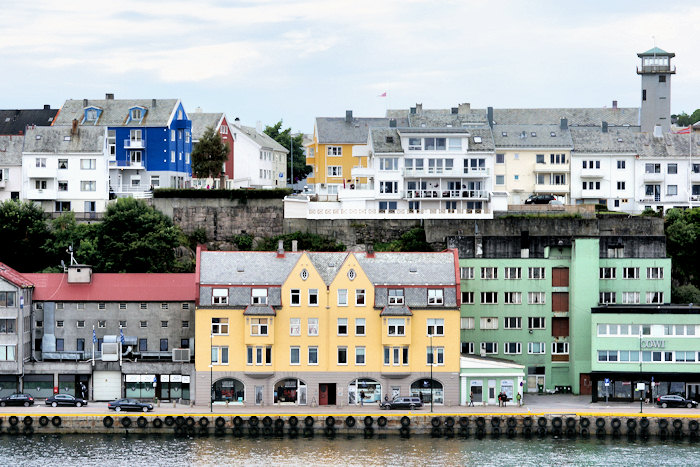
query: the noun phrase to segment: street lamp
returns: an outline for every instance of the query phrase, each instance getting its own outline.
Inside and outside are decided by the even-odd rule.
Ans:
[[[291,130],[290,132],[290,185],[292,189],[293,191],[294,189],[293,166],[293,136]]]
[[[210,372],[210,412],[213,413],[213,402],[214,398],[213,379],[213,331],[210,335],[210,366],[209,364]]]
[[[637,388],[640,389],[640,413],[643,413],[644,384],[643,380],[642,363],[643,359],[642,354],[642,339],[643,325],[640,325],[639,332],[639,352],[640,374],[640,383]]]
[[[430,401],[431,409],[431,414],[433,411],[433,370],[435,355],[434,356],[433,339],[433,334],[432,332],[429,334],[430,338],[430,347],[431,359],[430,364],[431,362],[430,369],[430,391],[431,397]]]

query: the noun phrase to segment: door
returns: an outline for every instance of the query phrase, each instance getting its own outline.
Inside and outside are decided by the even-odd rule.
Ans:
[[[488,404],[495,404],[496,402],[496,380],[488,380]]]
[[[323,384],[319,384],[319,405],[328,405],[328,393],[329,389],[327,384],[321,383]]]
[[[690,384],[686,384],[686,398],[691,400],[700,401],[700,384],[694,383],[688,383]]]
[[[391,400],[393,400],[395,398],[400,396],[400,386],[392,386],[391,391],[392,391],[391,396]]]
[[[120,371],[95,371],[93,374],[93,399],[96,401],[111,401],[121,398],[122,391],[121,386],[121,382],[122,376]]]
[[[255,404],[258,405],[262,405],[263,401],[263,390],[264,386],[255,386]]]
[[[580,395],[591,395],[592,393],[592,384],[591,379],[589,374],[581,374],[580,377]]]

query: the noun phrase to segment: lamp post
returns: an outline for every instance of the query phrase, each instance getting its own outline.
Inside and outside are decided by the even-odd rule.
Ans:
[[[642,380],[643,379],[642,364],[643,359],[642,354],[642,330],[643,326],[640,324],[639,333],[639,351],[640,373],[640,383],[644,384]],[[643,386],[639,386],[640,390],[640,413],[643,413],[643,406],[644,390]]]
[[[433,336],[432,332],[429,334],[430,338],[430,351],[431,357],[430,364],[431,362],[430,369],[430,391],[431,397],[430,401],[431,409],[431,414],[433,411],[433,370],[435,355],[434,356],[433,340]]]
[[[213,331],[210,335],[210,366],[209,364],[210,370],[210,412],[213,413],[213,402],[214,398],[213,381],[213,355],[212,357],[213,351]]]
[[[290,185],[293,191],[294,190],[293,183],[294,185],[293,172],[293,136],[291,130],[290,131]]]

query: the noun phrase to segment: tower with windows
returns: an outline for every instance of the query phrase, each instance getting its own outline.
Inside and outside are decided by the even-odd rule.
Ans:
[[[640,122],[642,132],[653,132],[655,126],[659,125],[664,133],[669,132],[671,123],[670,119],[671,75],[675,74],[675,67],[670,63],[675,54],[667,52],[657,47],[655,47],[645,52],[636,54],[641,58],[641,66],[637,68],[637,74],[641,75],[641,85],[642,89]]]

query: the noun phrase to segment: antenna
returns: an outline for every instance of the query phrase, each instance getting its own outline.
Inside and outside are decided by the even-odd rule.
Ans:
[[[78,264],[74,257],[73,244],[72,244],[67,248],[66,252],[70,254],[71,266],[74,265],[78,265]],[[64,263],[62,260],[61,262],[62,266]]]

